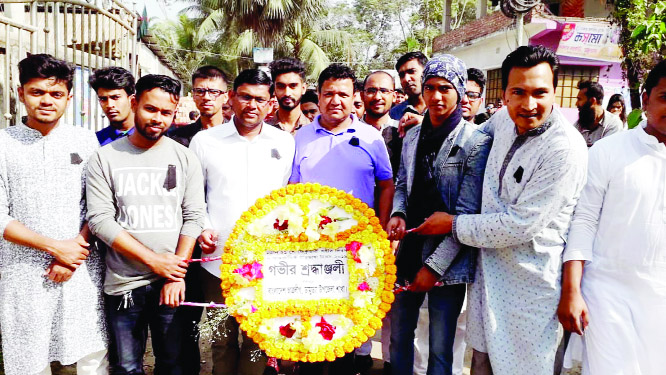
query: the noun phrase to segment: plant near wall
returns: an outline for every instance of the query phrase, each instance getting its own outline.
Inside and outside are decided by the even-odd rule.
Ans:
[[[663,59],[666,45],[666,0],[613,0],[614,9],[611,15],[613,22],[622,26],[619,44],[622,49],[624,57],[622,64],[629,84],[632,108],[640,108],[640,84],[645,74]]]

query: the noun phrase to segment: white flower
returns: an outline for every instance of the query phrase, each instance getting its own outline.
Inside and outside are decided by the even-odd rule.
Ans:
[[[307,236],[309,241],[318,241],[320,238],[320,234],[317,229],[318,227],[313,228],[312,226],[308,226],[308,227],[305,231],[306,236]]]
[[[330,237],[331,239],[335,239],[335,235],[340,231],[340,225],[336,222],[334,221],[325,225],[324,225],[323,229],[321,232],[322,235],[326,235]]]
[[[373,275],[375,271],[376,267],[376,258],[374,252],[371,247],[367,246],[368,245],[363,245],[359,250],[358,254],[361,262],[358,267],[365,270],[367,275]]]
[[[372,300],[374,293],[368,292],[367,292],[356,291],[351,293],[351,298],[353,302],[353,306],[357,308],[364,308],[368,305],[372,304]]]
[[[376,277],[369,277],[366,281],[372,291],[377,291],[379,287],[379,279]]]
[[[259,237],[263,235],[267,228],[268,229],[269,229],[262,219],[257,219],[247,225],[246,230],[249,234],[255,237]]]

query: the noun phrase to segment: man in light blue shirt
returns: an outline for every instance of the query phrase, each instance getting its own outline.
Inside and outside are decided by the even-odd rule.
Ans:
[[[346,191],[375,209],[383,227],[387,224],[391,209],[394,190],[390,160],[381,133],[372,127],[362,123],[352,114],[355,76],[349,67],[339,64],[332,64],[319,75],[318,85],[319,105],[321,112],[312,123],[302,127],[295,135],[296,149],[290,183],[309,182],[318,183]],[[357,372],[353,364],[353,352],[331,363],[329,373],[342,375],[353,374]],[[323,363],[301,363],[300,368],[300,375],[323,374]]]

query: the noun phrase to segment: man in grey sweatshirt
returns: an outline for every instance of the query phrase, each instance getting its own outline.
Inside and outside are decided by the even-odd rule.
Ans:
[[[112,375],[141,373],[148,327],[150,326],[156,360],[156,373],[178,375],[184,372],[179,365],[181,330],[177,309],[185,294],[184,277],[188,268],[185,260],[190,258],[196,239],[202,230],[205,209],[203,181],[200,165],[195,155],[188,149],[163,135],[172,123],[178,102],[181,85],[174,79],[159,75],[146,75],[136,83],[136,97],[132,100],[136,132],[101,148],[90,158],[87,180],[88,221],[91,231],[106,244],[106,276],[104,288],[107,316],[110,328]]]

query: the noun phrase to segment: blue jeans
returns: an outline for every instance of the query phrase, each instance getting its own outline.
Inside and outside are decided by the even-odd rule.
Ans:
[[[150,327],[155,360],[155,375],[182,375],[182,369],[180,365],[180,354],[183,332],[181,319],[177,315],[177,309],[159,304],[160,293],[165,281],[158,281],[131,291],[131,304],[128,297],[105,295],[106,310],[108,323],[110,328],[110,345],[114,353],[110,357],[111,375],[143,375],[143,357],[145,353],[148,330]]]
[[[452,375],[453,345],[457,322],[465,296],[466,284],[456,284],[434,287],[428,294],[429,328],[429,354],[427,375]],[[391,310],[391,363],[393,375],[413,375],[414,351],[414,336],[419,314],[419,308],[422,304],[426,294],[404,291],[397,294]]]

